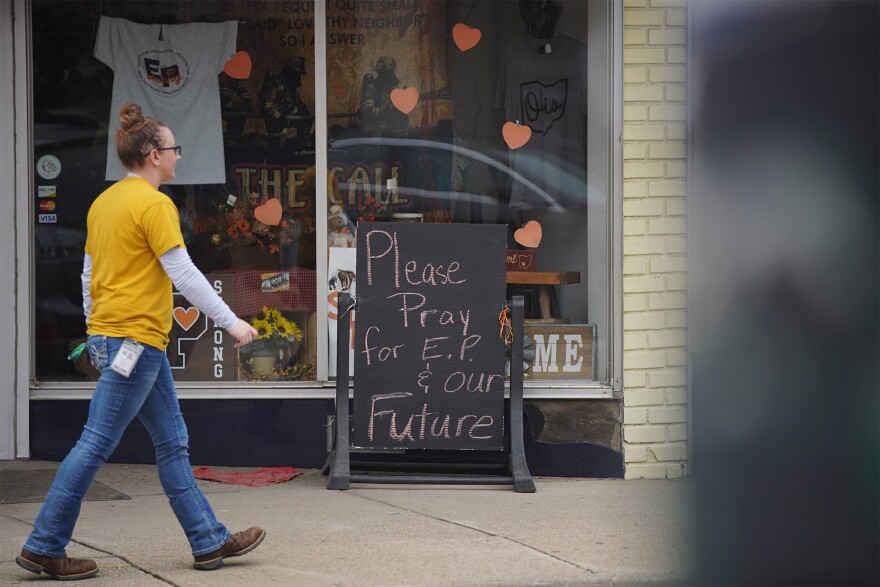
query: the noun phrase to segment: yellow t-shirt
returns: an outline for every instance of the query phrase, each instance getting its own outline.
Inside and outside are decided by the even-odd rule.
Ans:
[[[175,247],[185,247],[179,224],[179,213],[173,202],[144,179],[137,177],[127,177],[108,188],[94,201],[88,213],[85,251],[93,258],[90,288],[92,304],[87,333],[116,337],[125,337],[164,350],[169,340],[173,306],[172,283],[159,262],[159,257]]]

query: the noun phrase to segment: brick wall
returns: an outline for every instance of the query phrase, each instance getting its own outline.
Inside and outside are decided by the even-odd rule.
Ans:
[[[687,0],[624,0],[624,127],[623,140],[624,217],[623,264],[624,316],[624,448],[627,478],[668,478],[687,475],[686,310],[686,204],[686,98]]]

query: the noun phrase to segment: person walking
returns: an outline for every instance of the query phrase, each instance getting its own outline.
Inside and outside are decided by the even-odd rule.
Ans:
[[[264,540],[266,531],[256,526],[232,535],[218,520],[195,481],[189,460],[188,437],[165,350],[171,327],[173,302],[172,282],[189,301],[233,336],[237,347],[249,343],[258,335],[255,329],[234,314],[195,267],[186,250],[175,205],[158,187],[173,178],[182,150],[169,127],[157,120],[143,115],[140,105],[129,103],[120,108],[120,123],[115,135],[117,155],[129,173],[98,196],[89,210],[82,282],[83,304],[87,327],[87,353],[100,374],[91,402],[87,422],[77,444],[62,462],[17,562],[26,570],[58,580],[84,579],[95,576],[99,569],[93,560],[66,557],[65,547],[70,541],[85,493],[105,460],[112,454],[129,422],[137,415],[154,442],[159,479],[172,508],[189,541],[196,570],[212,570],[221,567],[224,559],[248,554]]]

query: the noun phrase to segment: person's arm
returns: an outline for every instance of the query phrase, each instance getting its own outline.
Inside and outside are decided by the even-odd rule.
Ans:
[[[237,317],[223,300],[217,294],[203,274],[195,267],[186,249],[174,247],[159,258],[163,268],[179,291],[194,305],[237,339],[237,347],[246,344],[256,339],[257,332],[251,325]]]
[[[81,275],[81,282],[83,302],[83,307],[86,325],[88,326],[89,319],[91,312],[91,305],[90,286],[92,267],[92,263],[91,256],[87,253],[85,253],[83,267],[83,271]]]

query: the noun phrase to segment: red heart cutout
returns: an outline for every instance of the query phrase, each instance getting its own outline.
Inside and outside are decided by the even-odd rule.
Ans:
[[[458,23],[453,27],[452,32],[453,38],[456,45],[462,52],[466,51],[474,47],[481,40],[481,31],[478,29],[469,27],[462,23]]]
[[[517,124],[510,122],[506,122],[502,128],[502,134],[505,141],[511,149],[517,149],[524,145],[530,140],[532,132],[529,126]]]
[[[514,238],[516,242],[528,248],[532,248],[533,249],[538,247],[542,238],[542,227],[537,221],[531,220],[522,228],[515,231]]]
[[[195,307],[190,307],[187,309],[180,307],[175,307],[173,310],[173,316],[176,322],[185,330],[189,330],[199,317],[201,312]]]
[[[415,107],[419,99],[419,93],[416,87],[411,86],[405,89],[397,88],[391,91],[390,98],[395,107],[403,113],[406,114],[410,113]]]
[[[276,226],[280,223],[282,216],[282,207],[280,201],[276,198],[272,198],[254,209],[254,215],[255,219],[265,224]]]
[[[224,64],[224,72],[229,76],[236,79],[247,79],[250,75],[252,68],[252,61],[248,53],[244,51],[239,51]]]

